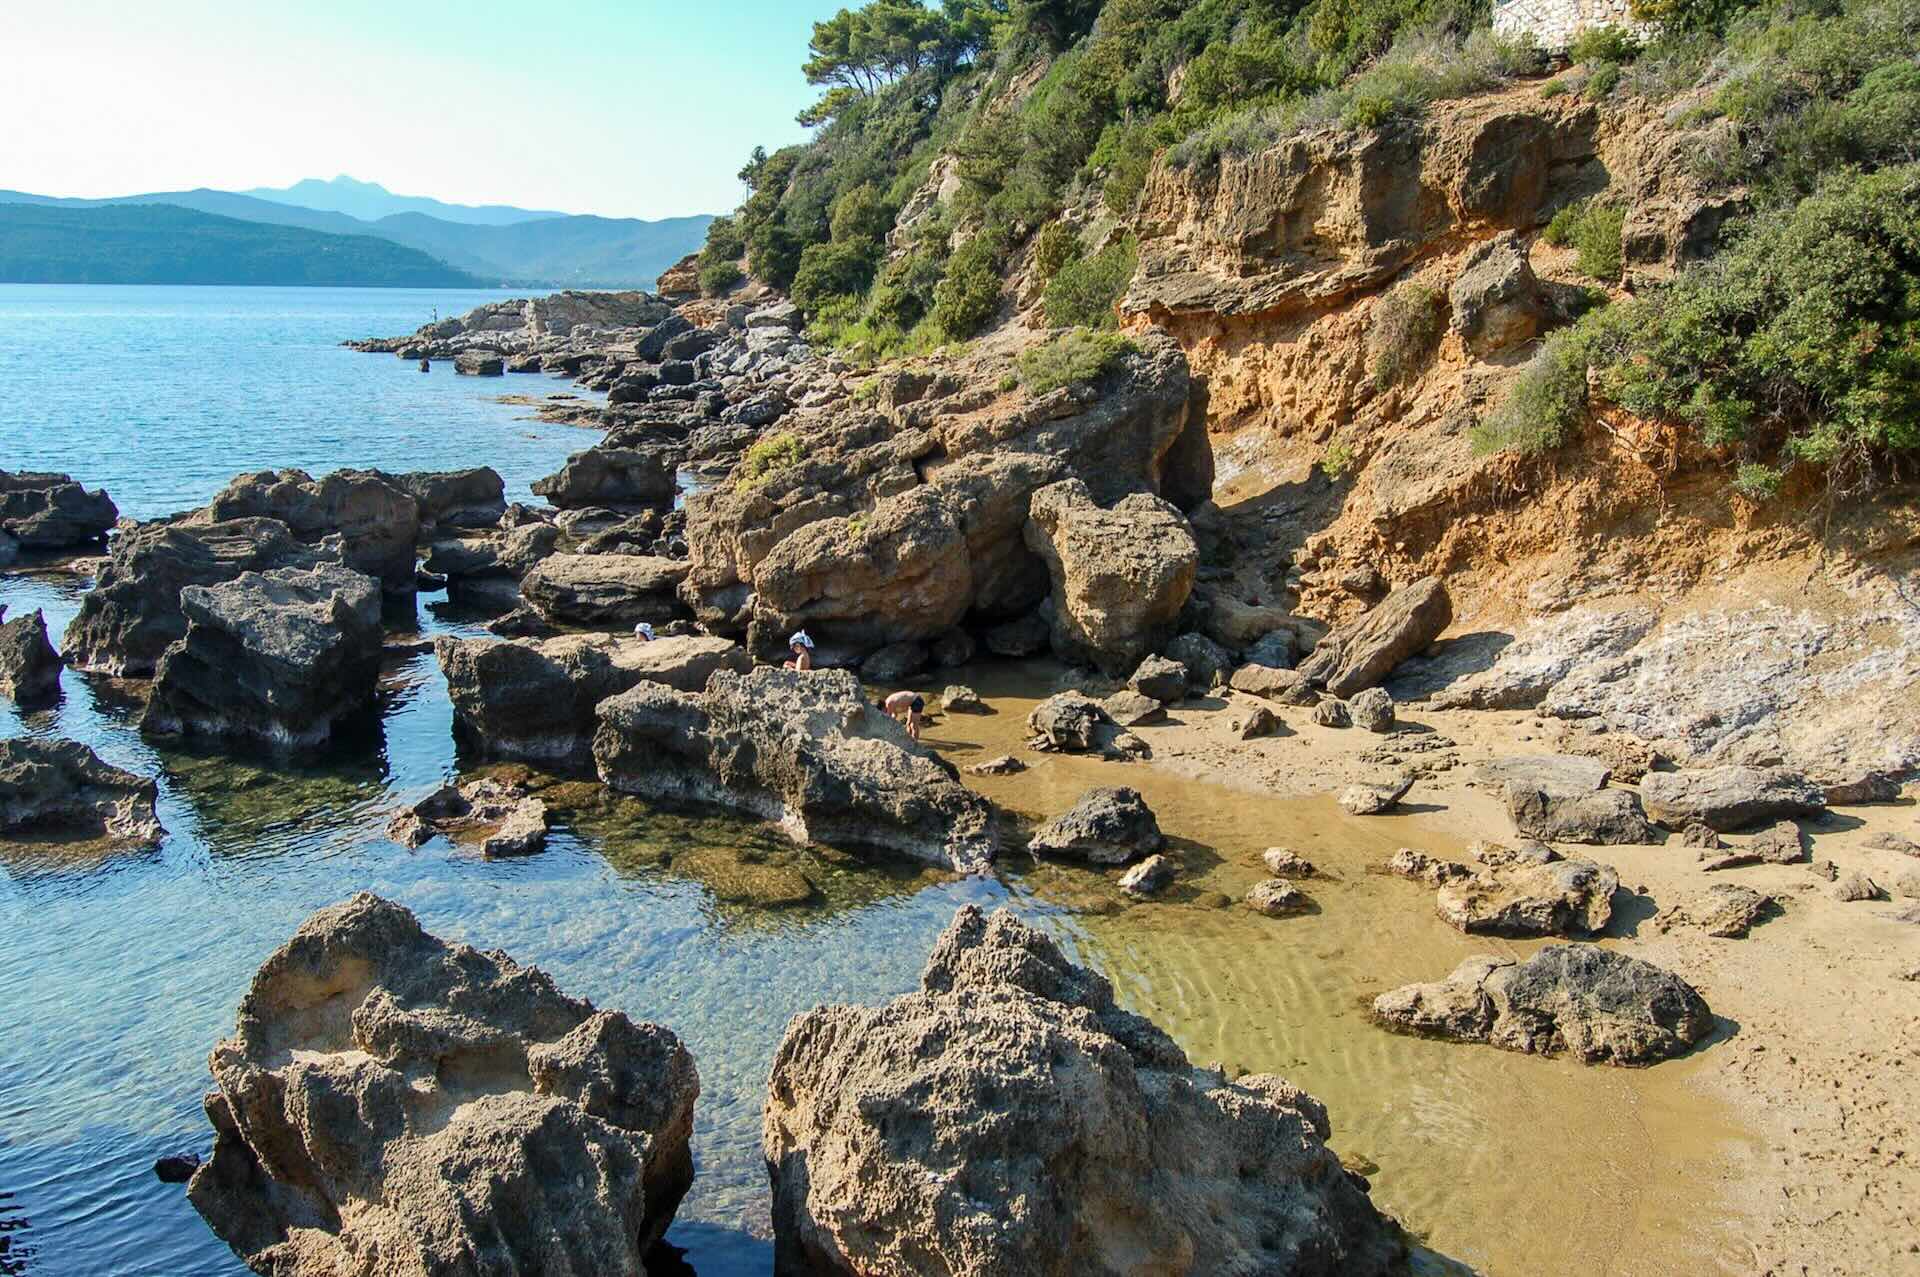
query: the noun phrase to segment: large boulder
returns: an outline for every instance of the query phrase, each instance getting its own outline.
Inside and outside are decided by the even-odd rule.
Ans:
[[[1478,778],[1499,790],[1505,798],[1517,833],[1544,842],[1568,842],[1606,845],[1655,843],[1662,835],[1647,821],[1638,798],[1631,791],[1606,787],[1612,769],[1600,759],[1577,755],[1529,755],[1492,760],[1477,767]]]
[[[493,527],[506,511],[503,480],[496,470],[484,466],[444,472],[407,472],[387,477],[416,500],[420,525],[471,528]]]
[[[532,522],[483,537],[451,538],[433,541],[421,567],[430,574],[447,576],[454,588],[478,578],[496,578],[517,583],[537,564],[557,551],[562,532],[555,524]]]
[[[1040,825],[1028,842],[1029,851],[1037,857],[1072,858],[1104,865],[1121,864],[1160,851],[1165,841],[1154,813],[1136,789],[1104,786],[1087,791],[1070,810]]]
[[[119,510],[103,490],[89,491],[66,474],[0,471],[0,532],[28,550],[56,550],[85,546],[101,540],[114,527]]]
[[[338,535],[339,557],[349,566],[379,580],[388,591],[412,593],[416,575],[415,543],[420,529],[419,503],[392,477],[376,471],[339,470],[315,479],[301,470],[239,474],[195,518],[216,523],[246,518],[274,518],[285,524],[299,540],[310,543]]]
[[[1469,252],[1458,277],[1449,290],[1452,327],[1473,354],[1482,357],[1533,340],[1541,331],[1548,317],[1545,296],[1516,233],[1508,232],[1485,242]]]
[[[86,745],[69,740],[20,737],[0,740],[0,833],[23,839],[69,840],[76,838],[136,846],[154,846],[166,835],[155,813],[156,783],[105,763]]]
[[[1446,588],[1438,578],[1428,577],[1394,590],[1383,601],[1351,624],[1337,626],[1323,638],[1296,670],[1309,683],[1338,697],[1345,698],[1383,682],[1401,662],[1432,644],[1452,621],[1452,606]]]
[[[568,553],[551,555],[537,562],[521,579],[520,589],[527,602],[551,623],[589,626],[613,624],[627,627],[641,621],[661,623],[684,616],[684,610],[675,591],[689,570],[685,562],[650,556],[616,554],[600,555]]]
[[[65,632],[61,647],[69,664],[78,669],[120,676],[150,675],[163,650],[186,634],[187,622],[179,601],[185,587],[229,582],[244,573],[313,566],[338,557],[332,549],[306,547],[278,519],[248,518],[223,521],[172,520],[138,525],[114,537],[107,561]]]
[[[599,508],[670,508],[678,489],[674,470],[656,451],[600,446],[572,455],[557,473],[532,482],[531,490],[559,509]]]
[[[369,708],[375,691],[382,653],[381,591],[374,579],[335,563],[308,568],[245,574],[228,583],[184,588],[179,599],[189,628],[160,658],[141,726],[147,731],[243,738],[289,749],[324,745],[337,722]]]
[[[1507,1050],[1550,1055],[1568,1053],[1584,1063],[1648,1064],[1682,1053],[1710,1032],[1714,1017],[1700,995],[1680,977],[1644,961],[1587,944],[1546,946],[1524,962],[1489,956],[1468,958],[1445,981],[1405,986],[1379,996],[1372,1005],[1375,1016],[1390,1027],[1417,1034],[1490,1044]]]
[[[1260,1273],[1357,1277],[1395,1271],[1406,1253],[1399,1230],[1370,1203],[1365,1180],[1343,1168],[1326,1142],[1331,1130],[1323,1105],[1275,1075],[1249,1075],[1230,1082],[1219,1072],[1193,1068],[1177,1044],[1151,1023],[1116,1006],[1107,980],[1067,961],[1054,942],[1002,910],[988,917],[967,905],[938,942],[917,990],[881,1007],[820,1006],[790,1023],[771,1070],[762,1141],[772,1180],[777,1273],[913,1277],[936,1272],[1038,1277],[1122,1273],[1193,1274]]]
[[[1053,650],[1065,661],[1092,664],[1114,677],[1130,673],[1143,657],[1170,640],[1192,587],[1198,564],[1198,545],[1184,516],[1167,501],[1146,493],[1129,494],[1105,510],[1094,502],[1084,481],[1072,478],[1034,493],[1025,532],[1026,545],[1046,563],[1051,585]]]
[[[964,873],[983,872],[995,854],[995,818],[990,804],[961,785],[952,767],[926,746],[909,738],[904,726],[865,700],[857,677],[845,670],[798,671],[765,666],[744,674],[724,669],[713,674],[703,693],[689,694],[647,681],[600,703],[593,753],[600,778],[615,789],[645,797],[720,806],[764,819],[795,840],[874,847]]]
[[[217,1234],[256,1272],[287,1277],[424,1277],[460,1273],[523,1277],[594,1273],[643,1277],[646,1254],[663,1236],[693,1176],[689,1143],[699,1082],[693,1058],[670,1030],[566,996],[538,969],[427,934],[411,912],[367,892],[314,914],[260,967],[240,1005],[235,1034],[215,1046],[209,1062],[216,1088],[204,1102],[216,1138],[212,1155],[192,1176],[188,1197]]]
[[[663,638],[652,641],[603,635],[569,635],[543,640],[436,639],[435,651],[453,703],[455,731],[482,753],[503,757],[561,762],[589,762],[597,704],[644,681],[652,681],[683,692],[701,692],[716,669],[746,672],[752,665],[740,644],[714,637]]]
[[[1654,821],[1674,830],[1698,822],[1720,832],[1735,831],[1778,818],[1816,814],[1825,808],[1824,790],[1804,774],[1784,768],[1727,766],[1665,773],[1655,772],[1643,777],[1639,791],[1648,814]]]
[[[5,607],[0,605],[0,696],[11,698],[22,710],[46,707],[59,699],[62,662],[49,640],[42,611],[36,610],[4,621]]]
[[[1613,868],[1587,860],[1566,858],[1542,844],[1512,848],[1480,844],[1472,850],[1478,866],[1468,866],[1467,874],[1445,874],[1435,900],[1441,918],[1464,933],[1524,937],[1592,933],[1604,929],[1612,917],[1612,898],[1620,883]]]
[[[790,412],[748,455],[729,481],[688,497],[689,600],[708,625],[738,628],[753,622],[782,635],[802,626],[825,644],[866,651],[897,641],[930,641],[964,621],[980,631],[1032,611],[1050,588],[1045,565],[1024,541],[1033,493],[1053,483],[1078,477],[1095,503],[1107,507],[1131,493],[1157,493],[1179,504],[1212,468],[1186,358],[1172,338],[1149,330],[1105,378],[1035,397],[999,390],[1005,359],[983,353],[945,362],[936,372],[897,372],[878,379],[876,397],[840,397]]]

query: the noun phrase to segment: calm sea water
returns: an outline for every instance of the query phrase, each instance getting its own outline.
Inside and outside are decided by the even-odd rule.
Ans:
[[[62,735],[85,741],[110,762],[160,779],[160,815],[171,836],[160,851],[85,862],[28,858],[0,843],[0,1273],[65,1277],[234,1275],[245,1271],[173,1186],[158,1184],[149,1169],[156,1155],[211,1145],[201,1106],[208,1050],[227,1032],[252,971],[312,910],[367,888],[409,905],[435,933],[509,951],[552,972],[566,991],[671,1025],[691,1044],[704,1079],[695,1145],[700,1174],[672,1235],[703,1275],[768,1272],[758,1120],[766,1069],[787,1017],[824,1000],[878,1000],[912,986],[932,940],[962,900],[996,903],[1010,896],[998,883],[928,884],[910,876],[809,865],[825,896],[816,906],[773,913],[720,905],[705,884],[658,868],[659,849],[694,844],[756,850],[762,835],[738,822],[685,820],[630,806],[596,833],[558,827],[543,856],[496,864],[438,842],[409,853],[381,837],[386,812],[455,773],[450,707],[433,657],[421,656],[388,672],[380,739],[327,766],[293,769],[154,748],[101,688],[68,671],[58,708],[24,716],[0,702],[0,735]],[[568,389],[542,377],[472,380],[338,348],[341,338],[399,332],[494,297],[441,291],[2,287],[0,299],[0,467],[63,470],[108,488],[124,513],[145,518],[200,504],[236,471],[273,466],[423,468],[494,464],[514,495],[591,439],[578,430],[529,421],[493,396]],[[42,607],[56,640],[79,604],[83,581],[0,575],[0,600],[12,613]],[[423,595],[417,623],[424,634],[471,631],[474,623]]]

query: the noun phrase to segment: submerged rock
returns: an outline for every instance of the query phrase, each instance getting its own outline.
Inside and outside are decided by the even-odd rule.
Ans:
[[[1525,962],[1489,956],[1468,958],[1443,982],[1408,985],[1377,997],[1372,1007],[1376,1017],[1393,1028],[1424,1035],[1491,1044],[1508,1050],[1549,1055],[1568,1053],[1584,1063],[1649,1064],[1682,1053],[1712,1030],[1713,1016],[1704,1000],[1685,980],[1655,965],[1589,944],[1546,946]]]
[[[1406,1253],[1398,1230],[1368,1199],[1365,1179],[1346,1171],[1326,1144],[1331,1131],[1323,1106],[1279,1077],[1254,1074],[1229,1083],[1217,1072],[1194,1069],[1174,1042],[1148,1021],[1118,1008],[1105,978],[1069,963],[1053,942],[1004,911],[988,917],[968,905],[937,943],[918,990],[881,1007],[818,1007],[790,1023],[770,1076],[762,1139],[773,1188],[777,1272],[912,1277],[927,1273],[1284,1273],[1299,1277],[1365,1277],[1394,1270]]]
[[[1728,766],[1645,775],[1641,783],[1641,797],[1652,820],[1675,829],[1698,822],[1724,834],[1777,818],[1817,814],[1826,806],[1822,788],[1803,774],[1783,768]]]
[[[1118,887],[1131,896],[1142,897],[1154,895],[1168,887],[1177,878],[1178,866],[1169,856],[1154,853],[1125,871],[1119,880]]]
[[[568,635],[548,639],[503,641],[443,636],[435,641],[435,654],[447,681],[457,733],[484,753],[500,757],[579,763],[590,761],[597,704],[646,680],[689,693],[702,691],[716,669],[744,672],[752,667],[743,647],[729,640],[707,637],[662,638],[651,641],[602,635]]]
[[[961,785],[953,768],[926,746],[907,737],[905,727],[866,701],[853,673],[839,670],[798,671],[764,667],[743,675],[727,669],[713,674],[704,692],[692,695],[647,681],[600,703],[592,751],[601,779],[616,790],[649,798],[703,803],[740,811],[770,822],[794,840],[875,847],[963,873],[983,872],[995,854],[995,818],[990,804]]]
[[[494,858],[533,854],[543,849],[549,820],[545,802],[527,794],[523,787],[487,777],[456,786],[447,784],[395,815],[386,827],[389,839],[415,849],[439,834],[458,842],[479,843],[485,857]]]
[[[189,625],[186,635],[167,649],[157,665],[152,696],[141,718],[142,730],[243,738],[289,748],[317,746],[328,740],[336,722],[365,710],[372,703],[382,655],[381,591],[374,579],[335,564],[248,574],[218,585],[187,587],[179,600]]]
[[[1401,662],[1430,646],[1452,621],[1451,600],[1439,578],[1428,577],[1392,591],[1384,600],[1352,624],[1339,626],[1322,638],[1312,653],[1296,669],[1306,683],[1346,699],[1385,680]]]
[[[1098,864],[1120,864],[1159,851],[1165,841],[1153,812],[1138,791],[1123,787],[1103,787],[1086,791],[1072,809],[1040,826],[1027,845],[1035,856],[1075,858]]]
[[[59,550],[89,545],[103,539],[116,523],[119,510],[103,490],[89,491],[66,474],[0,471],[0,534],[31,550]]]
[[[37,609],[8,620],[0,619],[0,695],[11,699],[23,710],[46,707],[59,699],[62,660],[49,641],[42,611]],[[4,617],[5,607],[0,605],[0,618]]]
[[[363,893],[311,916],[260,968],[240,1006],[235,1035],[216,1046],[210,1060],[215,1086],[205,1105],[216,1136],[212,1157],[193,1174],[187,1196],[218,1235],[259,1274],[397,1277],[483,1272],[504,1277],[645,1273],[644,1255],[662,1238],[694,1174],[688,1144],[699,1083],[693,1059],[671,1031],[563,995],[542,971],[517,966],[506,954],[438,941],[403,907]]]
[[[20,837],[101,839],[137,847],[157,845],[166,834],[155,813],[156,783],[107,764],[84,744],[66,739],[23,738],[0,739],[0,832]]]
[[[1248,907],[1267,917],[1281,917],[1305,912],[1312,907],[1309,897],[1288,879],[1280,876],[1255,883],[1244,898]]]

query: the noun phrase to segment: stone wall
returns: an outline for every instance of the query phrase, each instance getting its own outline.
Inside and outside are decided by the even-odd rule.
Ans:
[[[1613,25],[1644,33],[1650,28],[1632,16],[1629,0],[1496,0],[1493,21],[1495,34],[1512,37],[1530,31],[1539,46],[1551,52],[1564,52],[1578,33],[1590,27]]]

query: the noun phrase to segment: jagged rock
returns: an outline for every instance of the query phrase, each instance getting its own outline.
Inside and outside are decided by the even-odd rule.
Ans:
[[[599,507],[622,508],[645,507],[663,510],[672,504],[678,489],[673,468],[655,451],[601,446],[572,455],[557,473],[532,482],[531,490],[557,508],[567,510]]]
[[[1046,621],[1033,614],[988,628],[984,635],[985,646],[994,655],[1013,658],[1032,656],[1046,647],[1050,637],[1050,628]]]
[[[1405,1252],[1397,1230],[1367,1199],[1365,1180],[1345,1170],[1325,1143],[1330,1131],[1323,1106],[1275,1076],[1255,1075],[1228,1082],[1217,1073],[1193,1069],[1179,1048],[1153,1024],[1116,1007],[1106,979],[1067,962],[1053,942],[1004,911],[985,917],[968,905],[937,944],[918,990],[882,1007],[820,1007],[791,1022],[772,1067],[762,1137],[773,1189],[776,1272],[901,1277],[927,1273],[1287,1273],[1297,1277],[1368,1277],[1394,1270]]]
[[[193,1173],[197,1170],[203,1159],[196,1153],[161,1156],[154,1163],[155,1176],[161,1183],[184,1184],[189,1182]]]
[[[1476,659],[1459,675],[1449,671],[1442,682],[1428,690],[1431,703],[1437,708],[1530,709],[1540,705],[1547,695],[1576,669],[1592,663],[1610,660],[1629,650],[1655,628],[1657,616],[1650,608],[1632,608],[1615,611],[1582,608],[1536,623],[1530,630],[1503,644],[1493,652],[1490,666]]]
[[[1318,705],[1320,698],[1305,676],[1298,670],[1281,670],[1266,666],[1249,664],[1241,666],[1233,671],[1230,682],[1232,689],[1264,697],[1281,704],[1308,707]]]
[[[1079,692],[1069,691],[1056,694],[1042,701],[1028,714],[1027,727],[1034,735],[1031,748],[1064,752],[1085,752],[1102,749],[1114,726],[1099,702]]]
[[[1097,864],[1121,864],[1158,851],[1165,843],[1154,814],[1137,790],[1123,787],[1104,787],[1086,791],[1072,809],[1042,825],[1029,840],[1028,848],[1034,855],[1078,859]]]
[[[1809,859],[1809,850],[1800,829],[1791,821],[1778,821],[1758,833],[1748,845],[1761,862],[1781,865],[1801,863]]]
[[[941,694],[940,701],[943,711],[951,713],[985,713],[987,707],[973,688],[963,685],[948,685]]]
[[[1132,691],[1165,704],[1173,704],[1185,699],[1188,693],[1189,668],[1179,660],[1163,656],[1150,655],[1140,662],[1128,680],[1128,685]]]
[[[478,351],[470,351],[457,354],[454,361],[455,372],[459,375],[492,377],[504,374],[504,360],[500,355]]]
[[[686,562],[650,556],[626,555],[595,555],[562,553],[543,558],[521,579],[520,593],[550,623],[587,626],[600,625],[630,626],[641,621],[659,624],[685,615],[676,591],[688,572]]]
[[[179,603],[184,587],[228,582],[247,572],[310,567],[337,557],[324,549],[314,550],[296,540],[286,525],[275,519],[249,518],[218,522],[162,522],[137,525],[114,538],[107,561],[64,634],[62,648],[69,664],[77,669],[121,676],[150,674],[164,649],[185,635],[188,623]]]
[[[1838,868],[1830,859],[1810,864],[1809,872],[1830,882],[1838,882],[1839,874]]]
[[[1276,877],[1258,882],[1249,889],[1245,898],[1247,906],[1266,917],[1281,917],[1304,912],[1312,906],[1306,894],[1285,878]]]
[[[524,787],[484,778],[458,786],[446,785],[397,814],[388,823],[386,836],[406,847],[417,848],[438,834],[461,842],[479,842],[486,858],[530,855],[544,848],[548,824],[546,803],[527,794]]]
[[[10,697],[22,710],[46,707],[59,699],[62,660],[49,641],[42,611],[37,609],[8,620],[0,619],[0,696]],[[0,605],[0,618],[4,618],[5,608]]]
[[[139,847],[157,845],[166,834],[155,814],[156,784],[103,762],[88,746],[71,740],[20,737],[0,740],[0,831],[18,837],[99,839]]]
[[[571,635],[548,639],[504,641],[440,637],[434,650],[447,681],[457,732],[488,755],[535,760],[585,762],[591,757],[591,740],[598,723],[594,710],[601,701],[648,680],[689,694],[703,691],[714,672],[723,668],[744,674],[752,665],[740,644],[714,637],[659,638],[652,641],[597,635]]]
[[[1373,687],[1357,693],[1347,703],[1348,711],[1353,723],[1365,730],[1379,734],[1391,732],[1395,725],[1396,717],[1393,699],[1383,688]]]
[[[1662,930],[1681,925],[1694,927],[1715,938],[1745,938],[1750,928],[1778,908],[1772,897],[1738,884],[1719,883],[1675,906],[1663,911],[1656,920]]]
[[[415,544],[420,530],[419,505],[395,478],[377,471],[339,470],[315,479],[303,471],[291,469],[237,475],[192,519],[219,524],[250,518],[278,519],[299,539],[310,544],[336,536],[340,538],[339,558],[349,567],[378,579],[389,592],[412,593],[416,566]]]
[[[1726,766],[1668,773],[1650,773],[1641,781],[1641,797],[1649,816],[1656,822],[1673,829],[1698,821],[1720,832],[1736,831],[1773,818],[1812,815],[1824,809],[1825,799],[1820,787],[1800,773],[1782,768]]]
[[[1114,722],[1124,728],[1167,722],[1166,706],[1160,701],[1132,690],[1122,690],[1102,699],[1101,707]]]
[[[880,684],[899,684],[924,671],[928,666],[929,654],[927,646],[920,643],[897,643],[883,647],[869,656],[861,664],[860,671],[863,681]]]
[[[1290,670],[1296,666],[1299,660],[1299,641],[1293,630],[1281,627],[1266,634],[1246,650],[1245,661],[1250,664]]]
[[[1508,786],[1508,807],[1517,833],[1543,841],[1606,845],[1632,845],[1656,843],[1662,840],[1661,832],[1647,821],[1636,796],[1625,789],[1605,789],[1589,793],[1568,795],[1551,793],[1543,789]]]
[[[1225,648],[1203,634],[1189,632],[1178,635],[1165,646],[1164,653],[1167,658],[1180,662],[1186,670],[1188,688],[1205,691],[1230,679],[1234,669],[1231,656]]]
[[[600,703],[593,753],[602,781],[623,793],[722,806],[767,820],[795,840],[876,847],[964,873],[984,872],[995,852],[995,821],[991,806],[960,784],[950,764],[907,736],[905,727],[867,702],[855,676],[849,671],[758,668],[747,674],[718,670],[701,694],[686,694],[649,681]]]
[[[1524,962],[1487,956],[1466,959],[1444,982],[1409,985],[1379,996],[1372,1005],[1375,1016],[1391,1027],[1424,1035],[1491,1044],[1508,1050],[1551,1055],[1566,1052],[1583,1062],[1641,1066],[1682,1053],[1712,1030],[1713,1016],[1704,1000],[1683,979],[1650,963],[1587,944],[1549,945]]]
[[[1444,584],[1430,576],[1393,591],[1379,604],[1352,624],[1338,626],[1326,635],[1296,670],[1308,684],[1349,700],[1357,693],[1383,682],[1403,660],[1427,648],[1453,620],[1451,602]]]
[[[1065,661],[1091,663],[1114,677],[1130,672],[1144,655],[1169,640],[1191,589],[1198,562],[1198,547],[1186,519],[1168,502],[1146,493],[1134,493],[1103,509],[1094,500],[1084,482],[1073,478],[1035,492],[1025,533],[1026,545],[1046,563],[1052,587],[1052,649]]]
[[[0,534],[30,550],[58,550],[88,545],[103,539],[119,519],[117,507],[103,490],[89,491],[66,474],[0,471]]]
[[[1352,717],[1346,702],[1335,699],[1328,699],[1318,702],[1313,708],[1313,720],[1320,726],[1337,729],[1346,728],[1352,725]]]
[[[1845,780],[1826,782],[1821,785],[1827,806],[1879,804],[1899,801],[1902,793],[1902,784],[1896,776],[1883,772],[1867,772]]]
[[[1855,871],[1840,879],[1832,893],[1835,899],[1842,902],[1875,901],[1888,899],[1886,891],[1865,874]]]
[[[1725,845],[1718,832],[1708,825],[1698,822],[1690,822],[1680,830],[1682,846],[1706,850],[1719,850]]]
[[[428,572],[447,576],[457,585],[464,585],[468,578],[497,576],[517,582],[535,565],[556,551],[562,532],[556,525],[545,523],[533,523],[509,529],[501,534],[484,538],[444,539],[433,542],[422,566]]]
[[[241,1004],[235,1034],[215,1047],[210,1061],[216,1087],[205,1103],[215,1134],[214,1154],[193,1175],[187,1196],[217,1233],[258,1273],[380,1277],[482,1272],[512,1277],[573,1273],[644,1274],[644,1254],[662,1238],[693,1176],[689,1142],[699,1082],[693,1059],[671,1031],[565,996],[539,969],[518,967],[504,953],[446,944],[425,932],[410,912],[366,892],[312,915],[260,968]]]
[[[1279,732],[1283,725],[1282,720],[1270,709],[1263,705],[1257,705],[1252,707],[1244,717],[1236,719],[1230,725],[1242,740],[1249,740],[1273,735]]]
[[[1121,890],[1132,896],[1143,897],[1158,894],[1173,882],[1177,876],[1177,866],[1171,858],[1161,854],[1153,854],[1123,872],[1118,884]]]
[[[971,766],[967,770],[973,774],[993,776],[1015,774],[1027,770],[1026,764],[1016,757],[1009,755],[1001,755]]]
[[[152,695],[140,720],[144,731],[239,738],[291,749],[320,746],[329,740],[336,723],[371,706],[382,656],[381,591],[375,579],[335,563],[306,569],[290,568],[247,574],[216,585],[186,587],[179,602],[188,623],[187,633],[164,652],[157,664]]]
[[[1432,856],[1425,852],[1411,848],[1399,848],[1385,866],[1388,873],[1437,887],[1451,881],[1470,877],[1473,872],[1472,868],[1458,862]]]
[[[1612,898],[1620,883],[1613,868],[1590,861],[1564,858],[1547,846],[1536,845],[1514,849],[1483,845],[1473,850],[1479,866],[1466,876],[1450,876],[1439,887],[1435,905],[1442,919],[1467,934],[1511,936],[1550,936],[1603,931],[1612,916]]]
[[[1895,851],[1909,856],[1920,857],[1920,843],[1892,831],[1883,831],[1873,835],[1867,839],[1866,845],[1871,848]]]
[[[1394,807],[1412,788],[1415,778],[1410,772],[1385,782],[1357,782],[1346,787],[1337,798],[1338,805],[1351,815],[1372,815],[1384,813]]]
[[[1270,875],[1276,878],[1310,878],[1315,876],[1317,871],[1315,866],[1290,848],[1272,847],[1262,852],[1262,861]]]
[[[1530,341],[1540,334],[1548,315],[1544,295],[1516,233],[1507,232],[1472,248],[1449,292],[1453,329],[1460,335],[1470,351],[1481,357]]]
[[[506,512],[503,480],[496,470],[484,466],[444,472],[407,472],[387,477],[415,499],[421,525],[479,528],[494,527]]]

